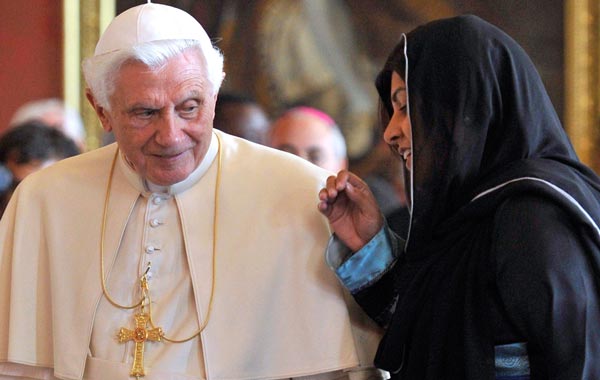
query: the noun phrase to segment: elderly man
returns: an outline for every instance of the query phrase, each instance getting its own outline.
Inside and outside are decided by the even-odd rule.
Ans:
[[[309,377],[327,379],[377,374],[368,370],[356,372],[345,371],[359,365],[360,352],[354,344],[368,338],[353,333],[339,284],[324,266],[322,252],[329,236],[327,224],[317,211],[315,195],[327,172],[286,155],[212,129],[215,101],[223,75],[223,59],[202,28],[189,14],[171,7],[148,3],[128,10],[113,20],[98,42],[94,56],[83,62],[88,97],[106,131],[114,132],[116,143],[56,164],[27,177],[16,190],[0,224],[0,379],[34,378],[45,379],[268,379]]]
[[[269,135],[269,146],[294,154],[305,159],[318,166],[335,173],[341,170],[346,169],[348,165],[345,140],[339,128],[330,116],[319,110],[311,107],[299,106],[288,110],[275,120],[271,127]]]

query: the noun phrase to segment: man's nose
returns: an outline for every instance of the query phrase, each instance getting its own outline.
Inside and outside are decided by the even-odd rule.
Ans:
[[[183,133],[182,129],[181,120],[174,112],[170,111],[162,114],[158,121],[157,131],[155,137],[156,142],[161,145],[167,146],[179,143],[181,141]]]

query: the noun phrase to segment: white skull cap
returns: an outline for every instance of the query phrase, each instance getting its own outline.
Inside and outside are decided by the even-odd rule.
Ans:
[[[184,11],[174,7],[147,2],[148,3],[128,9],[113,19],[100,38],[96,46],[95,56],[104,54],[123,49],[131,48],[136,45],[148,42],[162,40],[183,39],[200,40],[204,49],[213,47],[209,37],[198,21],[192,16]]]

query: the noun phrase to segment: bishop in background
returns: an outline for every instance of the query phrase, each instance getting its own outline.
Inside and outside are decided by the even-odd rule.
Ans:
[[[223,77],[223,56],[215,49],[201,25],[191,16],[176,8],[148,3],[130,9],[115,18],[101,37],[93,56],[83,62],[88,98],[106,131],[115,133],[116,143],[58,163],[26,178],[15,192],[0,224],[0,379],[212,379],[216,380],[302,378],[318,379],[363,378],[380,375],[367,365],[373,356],[362,345],[374,341],[367,331],[353,327],[336,278],[326,267],[322,254],[330,234],[326,220],[318,213],[316,195],[329,173],[296,157],[212,130],[215,102]]]

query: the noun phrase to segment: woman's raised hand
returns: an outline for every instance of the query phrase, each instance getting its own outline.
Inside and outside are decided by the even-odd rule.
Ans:
[[[383,216],[376,201],[367,184],[354,174],[342,169],[337,176],[328,177],[325,187],[320,190],[318,208],[321,213],[327,217],[333,231],[340,240],[354,252],[361,248],[376,235],[383,225]]]

